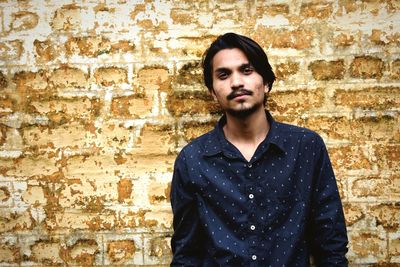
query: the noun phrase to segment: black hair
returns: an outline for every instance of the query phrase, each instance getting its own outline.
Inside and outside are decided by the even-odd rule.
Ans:
[[[255,68],[256,72],[260,74],[263,78],[264,84],[268,86],[268,92],[272,89],[273,82],[275,81],[275,76],[269,63],[268,58],[266,54],[259,44],[258,44],[253,40],[245,36],[233,33],[225,33],[217,38],[204,53],[203,58],[202,64],[203,70],[203,76],[205,84],[210,92],[213,88],[212,85],[213,81],[212,74],[212,61],[215,55],[220,51],[224,49],[229,49],[238,48],[245,54],[249,61],[251,65]]]

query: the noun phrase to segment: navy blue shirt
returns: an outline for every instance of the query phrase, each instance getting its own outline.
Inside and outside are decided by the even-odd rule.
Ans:
[[[325,145],[321,137],[314,132],[307,129],[276,122],[267,111],[270,129],[265,139],[258,147],[250,161],[246,160],[235,146],[225,138],[222,128],[227,121],[224,115],[213,130],[197,138],[182,149],[175,162],[171,191],[171,201],[174,217],[173,221],[174,233],[171,241],[173,256],[171,266],[309,266],[311,254],[318,266],[347,266],[346,254],[348,241],[342,208],[335,178]]]

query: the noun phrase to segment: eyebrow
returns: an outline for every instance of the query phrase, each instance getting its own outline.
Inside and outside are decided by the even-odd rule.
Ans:
[[[216,69],[215,70],[214,72],[216,73],[227,72],[231,71],[230,70],[230,69],[225,67],[221,67]],[[252,64],[250,63],[245,63],[241,65],[240,64],[239,69],[242,70],[249,67],[254,68]]]

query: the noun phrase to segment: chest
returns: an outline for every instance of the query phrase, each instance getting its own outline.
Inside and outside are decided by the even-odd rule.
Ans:
[[[192,173],[194,176],[196,190],[202,194],[216,194],[231,198],[240,198],[251,192],[263,194],[264,196],[277,197],[284,197],[302,194],[311,189],[313,172],[313,162],[304,158],[297,159],[283,155],[266,155],[253,162],[247,162],[243,159],[237,158],[229,158],[222,156],[208,158],[200,163],[198,168],[192,168]]]

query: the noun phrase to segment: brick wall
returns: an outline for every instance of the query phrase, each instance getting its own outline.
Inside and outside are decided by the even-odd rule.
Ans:
[[[400,264],[400,87],[400,2],[396,0],[354,0],[192,1],[63,0],[59,1],[0,0],[0,266],[60,265],[167,265],[170,258],[171,214],[169,200],[169,189],[174,159],[177,153],[189,140],[211,128],[221,113],[203,85],[199,65],[203,51],[218,34],[233,31],[250,36],[256,40],[266,49],[278,78],[267,105],[278,120],[301,125],[318,131],[327,143],[336,173],[344,204],[350,239],[349,260],[355,265],[394,266]]]

